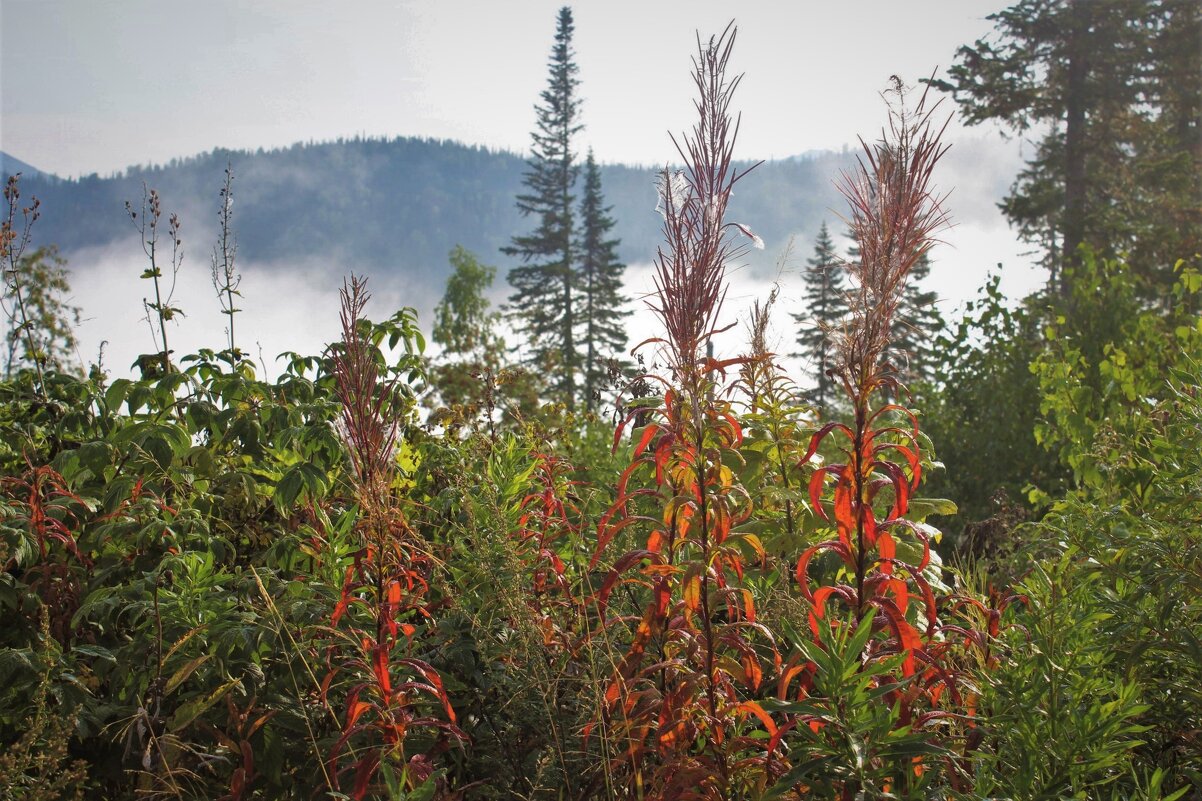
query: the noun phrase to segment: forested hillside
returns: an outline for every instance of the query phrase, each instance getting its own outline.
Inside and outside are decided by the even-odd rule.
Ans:
[[[398,137],[390,140],[357,139],[296,145],[280,150],[249,152],[219,150],[163,165],[131,167],[120,175],[63,180],[47,176],[23,176],[23,190],[44,202],[38,241],[56,244],[69,256],[83,247],[130,239],[126,200],[140,204],[144,184],[158,191],[166,207],[180,212],[189,242],[211,242],[215,233],[213,209],[228,163],[237,177],[238,233],[241,256],[248,261],[283,263],[299,258],[330,257],[332,270],[341,271],[350,266],[383,277],[393,273],[447,273],[447,254],[457,244],[501,264],[500,249],[523,223],[512,199],[519,191],[525,163],[520,155],[451,142]],[[762,235],[780,249],[791,233],[811,233],[837,199],[830,178],[848,158],[837,154],[818,154],[761,164],[752,183],[731,202],[735,214],[758,221]],[[612,204],[621,258],[628,262],[649,260],[659,239],[659,218],[651,212],[656,204],[655,177],[661,166],[602,165],[601,170],[607,203]],[[776,251],[755,262],[768,266]]]

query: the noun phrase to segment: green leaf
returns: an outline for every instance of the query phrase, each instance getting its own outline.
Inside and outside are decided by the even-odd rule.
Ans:
[[[235,686],[241,686],[240,679],[231,679],[214,690],[207,695],[195,698],[183,704],[177,709],[170,722],[169,727],[172,732],[179,732],[189,724],[219,701]]]
[[[93,659],[116,664],[117,660],[114,654],[108,649],[101,646],[85,644],[72,646],[72,653],[90,657]]]
[[[938,498],[912,498],[909,503],[909,511],[907,517],[920,522],[930,515],[939,515],[950,516],[958,514],[958,507],[956,503],[948,499]]]
[[[104,396],[105,406],[112,412],[119,408],[126,398],[132,383],[129,379],[120,378],[115,380],[106,391]]]
[[[199,667],[212,658],[213,654],[204,654],[191,660],[177,670],[171,677],[166,684],[164,692],[168,695],[181,684]]]

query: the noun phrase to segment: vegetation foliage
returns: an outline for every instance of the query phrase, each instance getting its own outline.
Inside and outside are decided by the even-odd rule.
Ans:
[[[629,380],[614,418],[545,401],[563,388],[509,365],[486,295],[495,271],[461,247],[431,334],[442,351],[431,358],[412,309],[372,320],[366,279],[348,277],[341,296],[341,337],[319,355],[282,354],[278,378],[266,379],[236,346],[232,174],[225,184],[213,276],[227,316],[226,348],[179,355],[168,347],[181,224],[151,189],[133,218],[145,246],[153,352],[138,360],[136,377],[68,373],[47,342],[63,342],[63,306],[13,313],[11,327],[31,343],[0,384],[0,798],[425,799],[1190,799],[1202,797],[1202,643],[1202,361],[1201,277],[1190,261],[1178,261],[1167,290],[1160,271],[1085,248],[1057,274],[1063,285],[1010,309],[991,284],[961,324],[933,344],[928,376],[912,371],[897,324],[913,313],[911,282],[948,217],[937,181],[945,113],[928,91],[915,99],[899,80],[887,87],[888,122],[841,180],[855,254],[837,260],[828,239],[810,263],[846,305],[801,343],[826,366],[820,405],[787,374],[765,343],[776,295],[755,304],[741,355],[714,356],[713,338],[735,325],[725,301],[728,273],[760,239],[728,211],[734,185],[756,179],[756,167],[734,159],[739,127],[734,26],[698,43],[693,63],[696,120],[675,142],[684,169],[661,173],[653,310],[662,330],[642,346],[656,366]],[[37,203],[24,207],[12,180],[0,243],[12,299],[55,287],[62,274],[24,269]],[[593,208],[598,281],[612,280],[604,207]],[[970,521],[946,538],[930,521],[953,516],[961,498]],[[992,509],[990,491],[1001,486],[1011,498]]]

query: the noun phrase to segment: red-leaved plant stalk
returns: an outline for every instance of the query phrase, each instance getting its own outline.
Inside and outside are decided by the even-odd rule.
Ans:
[[[640,406],[617,427],[615,446],[630,423],[643,423],[631,461],[619,480],[617,500],[599,523],[595,567],[624,528],[646,526],[651,529],[639,546],[616,557],[595,599],[607,642],[622,644],[604,699],[600,724],[608,758],[606,776],[610,797],[647,799],[730,798],[764,782],[770,771],[764,742],[750,736],[771,720],[753,699],[764,680],[764,660],[779,662],[771,634],[757,619],[753,596],[742,584],[746,560],[764,555],[757,537],[735,530],[751,513],[751,501],[732,470],[742,438],[742,427],[720,392],[726,370],[744,359],[718,361],[706,355],[726,293],[726,264],[743,253],[737,236],[759,241],[745,226],[724,220],[732,188],[743,175],[731,160],[739,123],[729,110],[740,77],[726,77],[736,33],[732,24],[720,36],[699,42],[694,64],[698,120],[681,142],[673,138],[685,169],[661,174],[660,197],[665,242],[656,257],[656,293],[647,303],[663,325],[664,337],[647,341],[658,345],[671,370],[667,376],[645,376],[665,389],[656,407]],[[637,607],[614,613],[619,598]]]
[[[573,468],[568,461],[552,454],[537,452],[533,454],[535,467],[532,478],[535,486],[522,500],[516,546],[519,556],[531,575],[528,590],[528,603],[547,649],[564,648],[574,653],[578,650],[582,616],[581,603],[570,582],[567,567],[559,552],[565,541],[572,542],[579,538],[581,512],[571,499],[571,491],[581,483],[568,478]]]
[[[329,655],[331,668],[323,682],[323,695],[328,696],[335,677],[349,672],[352,682],[346,692],[343,729],[329,756],[331,782],[337,790],[344,751],[354,756],[352,797],[363,798],[372,790],[382,769],[407,791],[431,778],[436,754],[463,737],[439,675],[431,665],[413,655],[430,617],[425,600],[433,561],[408,522],[393,487],[396,476],[396,447],[401,410],[397,408],[397,377],[383,374],[382,356],[370,336],[370,325],[362,316],[369,296],[365,279],[353,277],[341,291],[342,342],[333,351],[333,366],[342,407],[341,430],[351,460],[350,482],[360,511],[356,531],[362,543],[346,573],[340,598],[331,617],[330,630],[335,639]],[[430,730],[424,749],[412,753],[405,742],[415,730]]]
[[[71,620],[78,607],[92,564],[90,557],[80,549],[76,538],[81,527],[77,512],[87,508],[86,502],[70,490],[62,476],[51,467],[30,465],[24,477],[7,476],[0,479],[0,504],[7,504],[10,516],[6,523],[17,530],[25,532],[36,549],[24,565],[24,580],[37,595],[47,610],[50,631],[64,648],[70,648],[72,632]],[[17,566],[19,560],[15,556],[0,565],[0,569],[11,570]]]
[[[930,183],[935,165],[946,150],[925,106],[925,92],[914,113],[901,106],[902,87],[897,83],[898,105],[891,106],[889,129],[876,144],[864,144],[855,171],[845,175],[839,187],[851,206],[850,231],[860,250],[859,258],[846,264],[855,285],[850,296],[851,317],[842,328],[831,331],[835,360],[832,371],[852,407],[853,423],[828,422],[811,439],[807,461],[830,436],[842,436],[843,463],[822,466],[811,476],[810,495],[814,508],[829,520],[821,500],[827,479],[834,477],[833,510],[838,539],[809,548],[798,561],[796,576],[803,594],[814,603],[814,616],[821,617],[830,596],[839,596],[854,613],[857,623],[871,607],[880,608],[884,624],[893,625],[898,647],[908,654],[904,668],[911,673],[921,643],[915,630],[904,621],[909,598],[904,573],[918,584],[933,627],[935,611],[928,585],[920,576],[929,556],[925,532],[905,519],[909,499],[922,478],[917,416],[899,403],[880,402],[904,392],[889,352],[894,321],[910,270],[935,242],[935,236],[948,222]],[[811,591],[807,569],[813,555],[828,550],[841,556],[853,581]],[[923,558],[917,566],[896,562],[894,533],[905,529],[923,543]],[[888,505],[877,501],[888,495]]]
[[[931,247],[948,220],[931,180],[935,166],[947,149],[924,94],[912,112],[905,107],[903,86],[894,79],[889,125],[877,142],[865,143],[856,167],[839,185],[850,206],[849,226],[861,254],[846,265],[853,281],[850,317],[842,328],[830,332],[835,358],[832,371],[852,410],[851,423],[829,422],[812,437],[806,462],[825,444],[839,454],[839,461],[816,468],[808,488],[813,509],[833,525],[835,537],[806,549],[797,561],[795,577],[810,610],[809,622],[815,646],[830,650],[830,631],[858,629],[859,671],[871,676],[881,705],[898,711],[893,736],[909,738],[910,751],[863,748],[860,758],[887,777],[876,790],[907,791],[924,774],[923,754],[950,753],[934,729],[956,716],[961,701],[953,672],[944,662],[946,647],[940,640],[935,594],[925,574],[931,554],[927,530],[907,518],[909,503],[921,479],[923,457],[916,414],[896,401],[906,396],[889,350],[900,298],[912,268]],[[786,669],[783,691],[804,699],[812,692],[818,664],[804,657]],[[827,553],[836,555],[841,569],[824,583],[810,575],[817,556]],[[847,799],[868,790],[861,773],[826,783]],[[828,723],[813,714],[801,720],[817,735]],[[793,764],[806,761],[804,746],[789,755]],[[894,771],[889,754],[907,767]],[[928,742],[914,739],[924,731],[931,731]],[[787,686],[794,678],[800,683],[795,691]]]

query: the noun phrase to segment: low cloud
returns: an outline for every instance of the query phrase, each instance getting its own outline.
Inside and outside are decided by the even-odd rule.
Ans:
[[[271,262],[238,264],[242,279],[235,323],[236,345],[259,362],[261,356],[269,375],[277,375],[281,368],[275,357],[286,350],[316,355],[339,336],[338,295],[345,274],[331,267],[330,259],[315,257],[307,261],[283,263]],[[95,362],[104,342],[104,366],[111,376],[129,375],[136,356],[157,350],[142,299],[153,299],[153,282],[138,278],[146,265],[141,253],[121,244],[69,253],[73,295],[71,302],[81,308],[83,321],[78,330],[81,360],[87,365]],[[168,323],[167,334],[174,360],[203,348],[222,350],[226,345],[228,318],[221,311],[207,261],[199,263],[186,258],[176,279],[172,305],[181,308],[185,316]],[[441,288],[429,287],[416,280],[368,276],[373,297],[366,312],[373,319],[384,319],[403,306],[416,307],[424,331]],[[171,276],[164,276],[164,288],[170,287]]]

